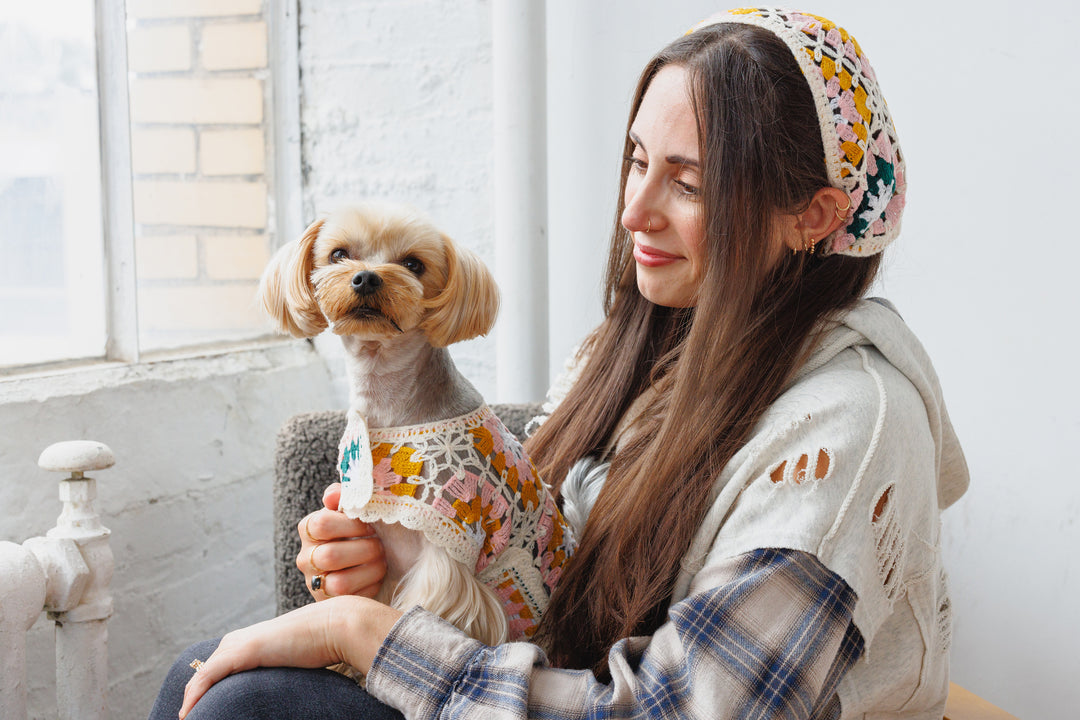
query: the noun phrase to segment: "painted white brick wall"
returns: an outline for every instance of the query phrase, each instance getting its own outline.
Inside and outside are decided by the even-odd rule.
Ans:
[[[0,539],[19,542],[52,529],[60,510],[56,475],[38,469],[38,453],[54,441],[91,438],[109,444],[116,456],[116,466],[93,474],[98,481],[98,509],[111,537],[116,566],[112,584],[115,612],[109,623],[109,716],[118,719],[145,718],[172,659],[188,644],[274,615],[271,488],[275,434],[283,422],[296,413],[337,407],[325,364],[306,343],[297,342],[222,356],[90,371],[0,388]],[[56,717],[52,624],[40,619],[31,631],[28,644],[28,709],[30,718]]]
[[[491,41],[490,3],[484,0],[412,0],[391,2],[343,0],[302,1],[299,13],[305,222],[310,222],[342,204],[366,200],[385,200],[413,205],[431,217],[451,237],[473,250],[494,268],[491,195],[492,156]],[[456,345],[451,350],[461,370],[489,400],[494,401],[494,337],[487,337]],[[338,339],[326,335],[318,344],[331,357],[340,357]],[[514,290],[512,278],[498,278],[504,292]],[[344,377],[340,362],[333,363],[338,377]]]

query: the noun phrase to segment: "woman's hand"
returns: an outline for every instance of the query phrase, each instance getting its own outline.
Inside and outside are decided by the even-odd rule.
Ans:
[[[183,718],[212,685],[231,674],[259,667],[280,667],[321,668],[344,661],[366,675],[379,648],[401,613],[367,598],[346,596],[307,605],[277,618],[226,634],[212,655],[204,661],[188,683],[179,717]]]
[[[305,575],[305,584],[316,601],[336,596],[357,595],[373,598],[378,593],[386,572],[386,563],[382,545],[371,525],[347,517],[337,510],[341,491],[340,483],[334,483],[327,488],[323,496],[324,508],[304,517],[297,526],[302,545],[296,560],[297,567]]]

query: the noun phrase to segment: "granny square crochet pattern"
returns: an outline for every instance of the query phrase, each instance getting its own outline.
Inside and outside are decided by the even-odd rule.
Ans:
[[[343,484],[341,508],[348,516],[370,522],[395,522],[424,533],[427,539],[470,568],[502,599],[509,623],[509,640],[532,637],[574,544],[572,534],[546,485],[542,481],[520,443],[485,404],[469,414],[430,424],[368,430],[360,415],[350,412],[346,431],[339,448],[339,468]],[[370,480],[364,478],[365,455],[370,453]]]
[[[732,9],[712,16],[693,27],[690,33],[718,23],[735,23],[753,25],[772,32],[789,47],[805,76],[815,99],[826,157],[827,172],[832,185],[847,192],[853,204],[846,223],[824,240],[824,252],[866,257],[879,252],[898,235],[906,192],[905,164],[891,116],[871,65],[856,40],[847,31],[825,18],[805,12],[766,7]]]

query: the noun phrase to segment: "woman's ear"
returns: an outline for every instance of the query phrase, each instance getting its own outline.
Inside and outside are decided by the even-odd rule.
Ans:
[[[443,290],[425,303],[427,312],[422,326],[431,344],[437,347],[443,347],[489,333],[494,324],[499,305],[499,291],[493,275],[480,259],[468,249],[459,247],[449,237],[442,235],[447,261],[447,282]]]
[[[311,279],[314,266],[313,248],[324,221],[318,220],[310,225],[299,240],[282,247],[275,254],[261,277],[258,296],[264,309],[281,331],[289,333],[296,337],[312,337],[322,332],[328,324],[317,304]]]
[[[848,215],[851,210],[851,200],[844,191],[833,187],[823,187],[815,193],[806,209],[795,215],[793,224],[784,224],[784,240],[788,248],[797,252],[811,249],[811,245],[821,241],[847,222]]]

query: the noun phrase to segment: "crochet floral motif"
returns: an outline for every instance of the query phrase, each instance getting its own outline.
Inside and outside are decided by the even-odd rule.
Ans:
[[[472,568],[502,598],[510,624],[510,640],[532,636],[575,542],[551,494],[518,441],[485,404],[469,414],[432,424],[368,430],[360,417],[352,413],[339,448],[339,468],[343,484],[342,509],[350,516],[366,521],[396,522],[423,532],[429,541],[446,549],[450,556]],[[367,441],[369,434],[374,493],[360,507],[345,507],[347,486],[356,480],[353,470]]]
[[[826,239],[824,246],[828,252],[867,257],[879,252],[898,235],[906,193],[905,163],[892,120],[872,67],[855,38],[842,28],[825,18],[807,13],[766,7],[733,9],[713,16],[695,26],[691,32],[716,23],[750,24],[769,30],[787,44],[802,69],[814,96],[820,122],[830,183],[848,193],[852,206],[847,222]]]

